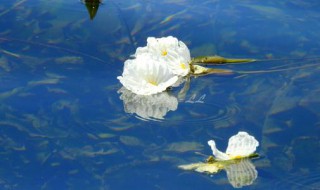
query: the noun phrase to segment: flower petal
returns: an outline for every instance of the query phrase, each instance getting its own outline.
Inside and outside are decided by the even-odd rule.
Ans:
[[[213,156],[214,154],[216,160],[228,160],[231,158],[228,155],[220,151],[216,148],[216,145],[214,140],[210,140],[209,142],[208,140],[208,145],[210,146],[213,153]]]
[[[171,73],[167,66],[159,61],[155,61],[146,54],[137,57],[136,59],[128,60],[125,62],[124,69],[122,76],[119,76],[118,78],[124,87],[136,94],[143,95],[149,95],[154,94],[165,91],[169,87],[173,85],[178,81],[178,77]]]
[[[157,60],[166,64],[169,68],[172,73],[179,76],[186,76],[190,72],[190,68],[189,63],[190,65],[191,59],[190,52],[188,48],[182,41],[178,41],[178,39],[171,36],[160,38],[149,37],[147,40],[147,47],[138,47],[134,56],[137,57],[145,54],[149,55],[151,59]]]
[[[237,158],[248,157],[248,156],[256,151],[256,147],[259,146],[259,142],[252,136],[245,132],[238,132],[238,134],[231,137],[229,140],[228,146],[226,152],[231,158]]]

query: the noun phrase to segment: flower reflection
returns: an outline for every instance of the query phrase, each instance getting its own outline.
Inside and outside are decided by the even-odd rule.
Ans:
[[[228,180],[233,187],[236,188],[240,188],[244,186],[248,186],[252,184],[254,182],[258,175],[258,173],[251,161],[247,158],[243,159],[242,159],[237,163],[233,163],[225,167],[225,170],[227,174]]]
[[[224,161],[215,161],[209,160],[205,163],[199,162],[200,163],[195,163],[184,165],[180,165],[179,167],[180,169],[189,170],[193,170],[197,172],[210,174],[214,174],[222,170],[226,170],[228,180],[233,187],[236,188],[242,188],[240,187],[251,185],[256,179],[258,175],[258,173],[255,167],[252,163],[249,158],[245,158],[241,159]]]
[[[164,92],[147,96],[135,94],[123,87],[117,92],[121,93],[120,98],[122,100],[123,100],[125,112],[129,113],[136,114],[142,118],[147,119],[164,119],[164,116],[170,111],[174,111],[177,109],[178,105],[178,101],[176,97],[168,94],[168,92]]]

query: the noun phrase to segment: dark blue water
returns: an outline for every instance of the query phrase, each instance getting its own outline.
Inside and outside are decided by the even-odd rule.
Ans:
[[[187,189],[234,189],[229,182],[225,171],[209,175],[178,169],[178,165],[204,161],[207,157],[195,153],[212,154],[207,141],[214,138],[219,149],[225,150],[229,137],[240,131],[245,131],[254,136],[261,143],[257,150],[261,157],[252,161],[258,173],[257,179],[247,189],[320,189],[320,97],[320,57],[320,38],[319,34],[320,24],[319,1],[266,1],[262,2],[242,1],[155,1],[105,0],[99,7],[95,17],[91,20],[85,4],[76,0],[62,1],[27,0],[1,1],[0,7],[0,189]],[[129,109],[119,91],[121,85],[116,77],[122,74],[123,63],[140,46],[145,46],[148,36],[160,37],[173,35],[187,44],[193,56],[217,54],[224,57],[253,58],[262,60],[254,63],[218,67],[233,70],[233,75],[214,75],[191,78],[190,89],[183,95],[179,94],[184,85],[173,89],[164,97],[153,97],[150,101],[159,102],[157,98],[169,100],[163,106],[178,103],[177,108],[169,108],[161,113],[158,106],[140,108],[152,111],[145,115],[135,112],[139,107],[133,104],[133,109]],[[129,94],[127,100],[134,98]]]

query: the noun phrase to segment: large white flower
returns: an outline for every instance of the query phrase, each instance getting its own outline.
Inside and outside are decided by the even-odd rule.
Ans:
[[[130,113],[134,113],[141,117],[145,119],[164,119],[164,117],[167,113],[169,111],[174,111],[177,109],[178,105],[178,101],[176,97],[170,95],[166,92],[164,92],[148,96],[138,95],[131,92],[124,88],[122,88],[117,92],[121,93],[120,99],[123,100],[125,112]]]
[[[188,48],[182,41],[178,41],[178,39],[171,36],[167,36],[169,37],[158,38],[150,37],[147,39],[147,46],[145,47],[141,47],[137,48],[135,55],[135,57],[137,57],[144,54],[149,54],[153,59],[165,62],[168,66],[171,71],[172,72],[177,75],[182,76],[186,76],[190,71],[190,65],[191,59],[190,52]]]
[[[228,146],[226,152],[227,153],[224,153],[218,150],[214,141],[212,140],[208,141],[209,147],[210,145],[212,150],[214,157],[215,155],[216,160],[229,160],[243,158],[248,157],[256,151],[256,147],[259,146],[259,142],[252,136],[245,132],[238,132],[238,134],[233,136],[229,139]]]
[[[152,59],[149,54],[145,54],[139,56],[134,59],[130,59],[125,62],[124,68],[122,76],[117,77],[125,88],[136,94],[143,95],[149,95],[154,94],[165,91],[169,87],[175,84],[178,80],[178,76],[174,75],[169,69],[167,65],[157,60]]]

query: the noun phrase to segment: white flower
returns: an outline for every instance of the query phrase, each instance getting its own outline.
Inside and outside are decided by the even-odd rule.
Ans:
[[[238,132],[238,134],[231,137],[229,140],[227,149],[225,154],[217,149],[214,141],[212,140],[208,141],[209,146],[211,146],[211,147],[213,154],[216,158],[216,160],[229,160],[242,158],[249,157],[250,155],[256,151],[256,147],[259,146],[259,142],[252,136],[245,132]]]
[[[123,100],[124,104],[124,108],[125,112],[130,113],[134,113],[141,117],[145,119],[153,119],[151,118],[159,119],[163,119],[165,115],[166,115],[168,111],[174,111],[177,109],[178,105],[178,101],[176,97],[172,96],[171,96],[166,92],[156,94],[148,96],[138,95],[131,92],[124,88],[122,88],[117,92],[121,93],[120,99]]]
[[[144,54],[149,54],[153,59],[158,60],[167,64],[171,71],[173,73],[180,76],[185,76],[190,72],[190,68],[189,64],[191,60],[190,52],[188,48],[182,41],[178,41],[178,39],[171,36],[167,36],[169,37],[158,38],[150,37],[147,40],[147,46],[145,47],[141,47],[137,48],[137,50],[135,54],[135,57],[137,57]]]
[[[167,65],[159,61],[152,59],[148,54],[144,54],[139,56],[134,59],[130,59],[125,61],[124,70],[121,76],[117,77],[125,88],[136,94],[141,95],[149,95],[154,94],[165,91],[169,87],[173,85],[178,81],[178,77],[171,72],[170,71]]]
[[[190,65],[189,65],[191,58],[190,60],[190,55],[188,56],[183,56],[182,52],[180,55],[178,52],[172,52],[172,53],[171,57],[168,56],[166,63],[171,71],[172,72],[177,75],[182,76],[186,76],[190,71]],[[185,53],[184,51],[183,53]]]
[[[134,58],[126,61],[124,67],[123,75],[118,77],[123,86],[132,92],[139,95],[150,95],[165,91],[169,86],[178,86],[181,82],[183,77],[190,73],[190,65],[191,59],[189,50],[185,44],[176,38],[169,36],[170,37],[159,38],[149,37],[147,40],[147,46],[137,48]]]

